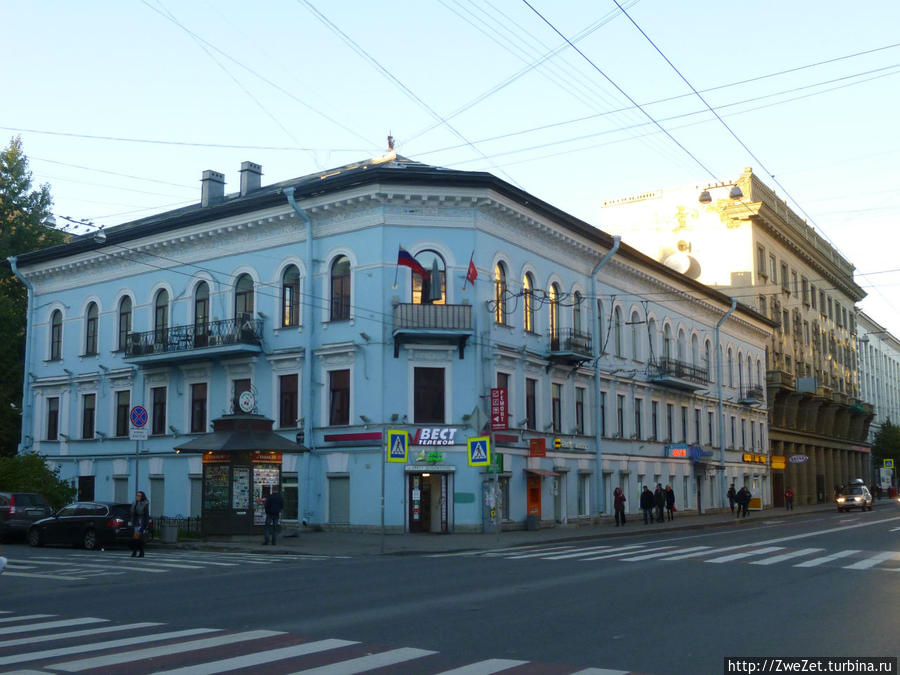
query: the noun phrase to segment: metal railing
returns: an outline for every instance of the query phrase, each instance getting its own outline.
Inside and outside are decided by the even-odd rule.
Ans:
[[[556,335],[551,335],[550,344],[550,352],[569,352],[590,357],[592,354],[592,337],[588,334],[570,328],[558,330]]]
[[[263,320],[248,317],[177,326],[137,333],[129,333],[126,342],[125,356],[129,357],[171,352],[180,352],[203,348],[239,344],[259,345],[262,341]]]
[[[426,330],[469,331],[473,329],[472,310],[472,305],[443,305],[403,303],[393,306],[393,320],[394,330]]]
[[[709,372],[708,368],[695,366],[685,362],[669,358],[660,358],[655,362],[650,364],[650,375],[655,378],[673,378],[690,382],[701,385],[707,385],[710,381]]]

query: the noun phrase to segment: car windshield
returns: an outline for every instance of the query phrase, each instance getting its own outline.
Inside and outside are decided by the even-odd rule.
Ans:
[[[853,488],[848,488],[843,491],[843,495],[863,495],[863,489],[860,487],[851,487]]]

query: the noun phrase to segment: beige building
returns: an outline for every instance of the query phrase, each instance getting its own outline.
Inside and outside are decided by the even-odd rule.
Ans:
[[[870,481],[869,448],[865,443],[874,408],[861,400],[856,340],[856,305],[866,294],[853,279],[854,266],[798,216],[748,168],[735,183],[655,191],[604,202],[600,217],[601,227],[666,265],[749,304],[779,324],[765,355],[773,502],[782,505],[784,490],[790,486],[801,505],[831,498],[834,487],[857,477]]]

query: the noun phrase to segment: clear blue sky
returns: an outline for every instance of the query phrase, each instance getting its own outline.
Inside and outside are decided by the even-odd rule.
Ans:
[[[375,1],[273,0],[264,2],[123,0],[75,3],[61,0],[6,0],[0,4],[5,60],[0,75],[0,140],[21,133],[36,181],[50,183],[57,213],[109,226],[199,200],[199,177],[205,168],[225,172],[228,191],[237,190],[240,161],[261,163],[266,184],[382,153],[390,131],[401,154],[432,164],[491,172],[596,225],[602,200],[657,188],[734,179],[749,165],[819,229],[858,268],[857,280],[870,294],[861,307],[900,337],[900,271],[895,249],[900,213],[897,159],[900,148],[900,3],[890,0],[853,4],[804,0],[727,3],[719,1],[620,0],[620,5],[755,154],[755,160],[722,126],[613,1],[530,0],[533,7],[585,54],[588,63],[522,0],[443,0]],[[671,133],[684,149],[663,134],[611,81]]]

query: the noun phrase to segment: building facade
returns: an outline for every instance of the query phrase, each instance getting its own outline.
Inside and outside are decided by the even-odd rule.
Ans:
[[[857,303],[866,295],[853,278],[854,267],[775,195],[749,168],[734,183],[654,191],[634,197],[605,202],[601,220],[604,227],[660,262],[754,306],[778,325],[766,349],[766,383],[769,411],[769,432],[774,504],[782,505],[784,488],[791,487],[799,504],[830,500],[834,487],[855,478],[870,479],[867,434],[874,410],[861,397],[857,351]]]
[[[148,492],[153,515],[200,515],[219,503],[244,504],[255,514],[274,482],[281,481],[288,520],[329,527],[418,532],[480,531],[501,516],[506,527],[584,522],[610,511],[613,487],[623,487],[635,512],[640,485],[673,484],[680,509],[722,508],[725,481],[740,481],[770,505],[764,375],[765,353],[774,325],[758,312],[672,270],[618,240],[489,174],[441,169],[391,155],[264,187],[259,164],[242,164],[239,193],[225,195],[223,173],[204,171],[200,204],[114,227],[8,261],[30,294],[21,452],[39,452],[78,486],[81,497],[128,501],[136,488]],[[240,414],[271,420],[274,432],[298,447],[278,457],[280,472],[255,465],[251,473],[214,453],[193,454],[175,452]],[[385,462],[387,443],[400,437],[407,461]],[[146,440],[135,439],[134,406],[146,409]],[[493,446],[487,467],[478,440],[486,436]],[[271,462],[274,455],[255,454],[250,461]]]

